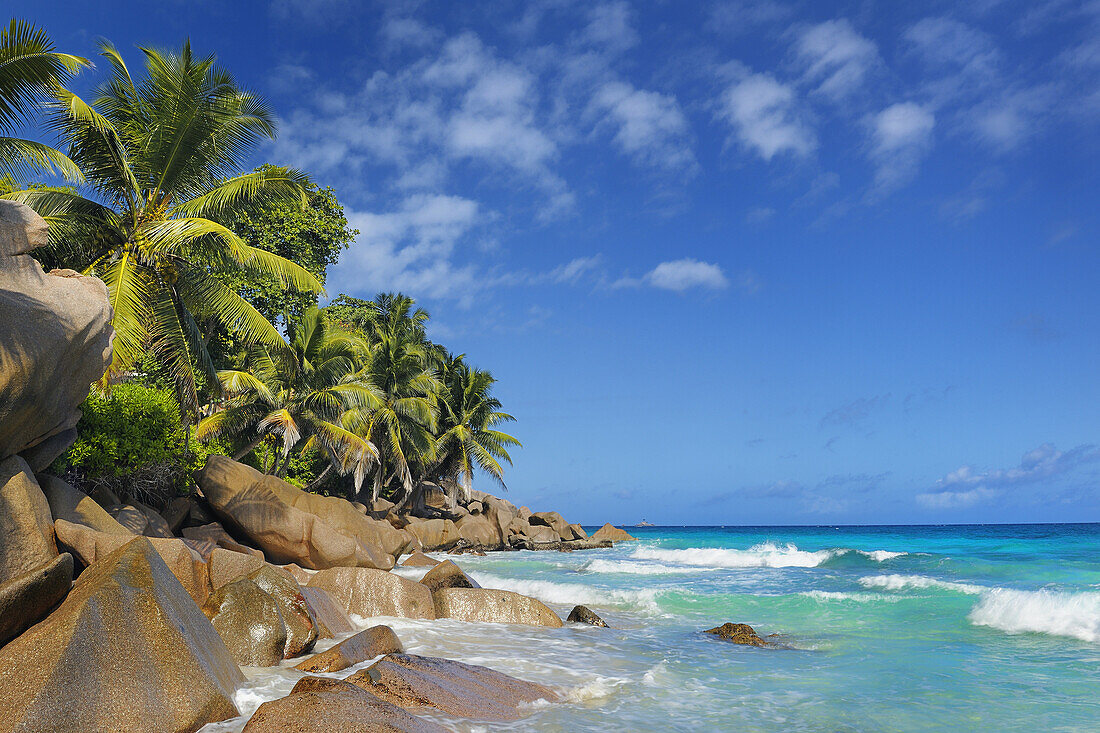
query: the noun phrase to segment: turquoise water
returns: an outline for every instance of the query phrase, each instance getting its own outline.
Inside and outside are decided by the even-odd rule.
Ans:
[[[395,620],[391,622],[411,652],[460,658],[556,686],[566,694],[566,703],[539,707],[520,724],[486,726],[438,719],[455,730],[811,731],[1100,730],[1100,524],[1015,526],[669,528],[630,529],[641,539],[601,551],[500,553],[455,559],[485,586],[511,589],[541,598],[564,615],[575,602],[589,605],[615,628],[607,629],[570,625],[563,629]],[[790,649],[742,648],[698,633],[727,621],[750,623],[761,634],[779,633]],[[258,674],[252,695],[267,699],[285,686]],[[410,578],[423,573],[401,569]]]

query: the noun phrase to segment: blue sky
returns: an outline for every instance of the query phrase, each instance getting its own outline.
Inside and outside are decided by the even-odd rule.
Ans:
[[[588,523],[791,524],[1100,521],[1100,305],[1098,235],[1100,228],[1100,3],[1058,0],[895,3],[835,2],[624,2],[362,3],[349,0],[278,0],[272,3],[33,3],[14,9],[45,27],[62,49],[92,56],[99,35],[112,39],[137,63],[136,43],[175,46],[186,36],[271,100],[281,119],[281,137],[255,160],[298,165],[335,189],[361,235],[330,277],[330,290],[366,297],[381,289],[403,289],[433,312],[433,336],[493,371],[524,447],[509,474],[510,499]]]

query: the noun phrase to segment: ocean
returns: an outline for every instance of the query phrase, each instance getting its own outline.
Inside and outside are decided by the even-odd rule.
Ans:
[[[453,558],[483,586],[513,590],[539,598],[564,617],[574,604],[586,604],[612,625],[610,629],[568,624],[564,629],[397,619],[358,619],[362,624],[389,623],[410,652],[481,664],[563,690],[566,702],[535,706],[528,717],[510,725],[431,718],[455,731],[1100,731],[1100,524],[832,527],[671,527],[627,528],[639,541],[618,543],[613,549],[567,553],[525,551]],[[239,730],[257,704],[287,694],[300,674],[291,670],[245,670],[251,681],[237,696],[245,717],[203,729],[210,732]],[[740,647],[699,632],[727,621],[750,624],[762,635],[775,634],[789,648]],[[418,579],[425,571],[398,568],[403,576]]]

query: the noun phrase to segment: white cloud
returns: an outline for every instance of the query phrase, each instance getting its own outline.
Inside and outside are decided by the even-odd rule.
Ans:
[[[400,290],[414,297],[450,298],[467,301],[483,284],[472,265],[456,266],[454,257],[457,245],[480,223],[486,218],[475,201],[456,196],[416,194],[405,199],[396,210],[383,213],[347,211],[349,224],[361,232],[330,275],[330,291],[369,296],[377,291]]]
[[[717,265],[688,258],[678,260],[662,262],[643,277],[643,281],[653,287],[678,292],[682,292],[692,288],[725,289],[729,283],[721,268]]]
[[[438,41],[442,35],[439,29],[430,27],[415,18],[407,17],[391,17],[384,21],[380,29],[380,35],[384,42],[392,48],[428,46]]]
[[[707,23],[709,29],[724,36],[737,36],[749,33],[760,26],[775,23],[789,18],[793,12],[789,6],[772,0],[728,0],[714,5]]]
[[[551,270],[549,274],[549,280],[556,283],[575,284],[585,275],[598,268],[602,262],[602,256],[598,255],[579,257],[572,260]]]
[[[744,147],[758,153],[766,162],[783,153],[804,156],[810,154],[818,145],[813,131],[801,118],[797,109],[795,92],[793,88],[778,81],[767,73],[743,75],[729,86],[723,94],[720,116],[732,126],[737,137]]]
[[[968,465],[964,465],[940,479],[933,490],[918,495],[916,501],[931,508],[958,508],[972,505],[1003,494],[1005,490],[1016,486],[1040,483],[1046,480],[1070,473],[1085,463],[1100,460],[1100,449],[1092,445],[1080,445],[1066,451],[1059,450],[1052,444],[1046,443],[1024,454],[1018,466],[1012,468],[979,471]]]
[[[618,130],[613,139],[620,149],[640,164],[671,170],[695,169],[696,163],[690,144],[689,125],[675,97],[656,92],[637,89],[630,84],[620,81],[609,81],[598,89],[592,101],[592,108]]]
[[[877,166],[875,181],[878,192],[887,192],[909,181],[916,175],[920,162],[932,145],[932,134],[936,118],[930,110],[912,102],[896,103],[875,115],[870,119],[871,137],[871,156]]]
[[[881,62],[875,43],[856,32],[848,20],[840,19],[825,22],[805,29],[798,36],[796,43],[796,53],[800,62],[805,66],[805,80],[817,85],[816,91],[836,101],[841,101],[862,87],[869,72]]]
[[[630,6],[624,1],[619,0],[612,2],[606,2],[596,5],[589,10],[589,21],[582,34],[585,41],[591,44],[604,47],[617,52],[625,51],[638,43],[638,36],[633,26]]]

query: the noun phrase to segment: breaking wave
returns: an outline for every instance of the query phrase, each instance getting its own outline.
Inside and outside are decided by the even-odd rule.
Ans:
[[[994,588],[985,592],[968,617],[972,624],[994,628],[1010,633],[1041,633],[1074,638],[1089,642],[1100,642],[1100,592],[1069,593],[1045,590],[1029,591]]]
[[[866,551],[843,548],[812,551],[802,550],[792,543],[781,545],[770,542],[764,542],[745,549],[703,548],[669,549],[650,547],[637,548],[631,555],[633,559],[650,560],[704,568],[742,568],[763,567],[774,568],[797,567],[813,568],[851,553],[880,563],[908,554],[883,550]]]
[[[661,591],[657,589],[637,590],[610,590],[577,583],[562,583],[543,580],[510,578],[476,571],[468,574],[485,588],[508,590],[533,597],[545,603],[565,605],[575,604],[613,606],[652,612],[658,612],[657,597]]]
[[[939,580],[934,578],[917,575],[892,575],[869,576],[860,578],[858,582],[865,587],[891,591],[932,589],[949,590],[971,595],[981,594],[987,588],[977,585]]]

